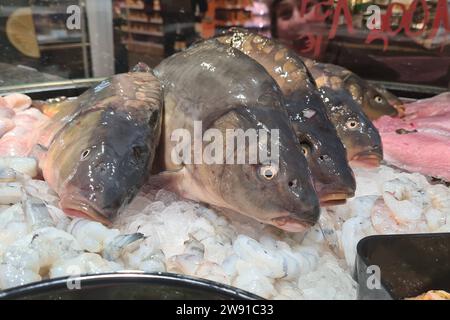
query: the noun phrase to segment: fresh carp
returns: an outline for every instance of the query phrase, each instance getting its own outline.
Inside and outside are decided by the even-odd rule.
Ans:
[[[269,38],[237,28],[232,28],[226,34],[218,36],[217,40],[241,51],[261,64],[274,79],[280,87],[286,100],[286,108],[303,151],[306,157],[313,176],[314,184],[322,205],[333,204],[344,201],[354,195],[356,186],[353,173],[347,162],[346,151],[338,136],[335,128],[328,118],[325,106],[313,79],[301,59],[291,50]]]
[[[158,175],[175,191],[187,198],[207,203],[249,216],[261,222],[273,225],[284,230],[295,232],[303,231],[315,223],[319,216],[319,202],[312,183],[311,173],[297,141],[287,113],[281,105],[285,103],[280,88],[264,68],[240,51],[215,41],[208,41],[193,46],[166,59],[155,68],[155,74],[163,84],[165,109],[163,123],[163,132],[162,169],[168,170]],[[173,158],[173,151],[177,144],[171,137],[176,130],[185,129],[192,137],[196,134],[194,121],[201,121],[202,128],[199,136],[204,137],[207,132],[225,133],[230,132],[248,132],[251,128],[257,135],[256,141],[249,138],[248,148],[244,148],[245,158],[249,157],[252,149],[258,151],[257,163],[229,161],[228,152],[209,164],[204,161],[176,163]],[[260,156],[264,146],[262,132],[266,132],[269,142],[276,135],[274,130],[278,130],[278,137],[276,141],[279,151],[276,165],[272,162],[263,162]],[[229,148],[233,151],[231,160],[239,157],[242,150],[231,146],[227,143],[217,151]],[[205,154],[209,144],[202,147],[201,154]],[[275,151],[270,147],[271,154]]]
[[[405,110],[402,101],[385,89],[379,86],[370,83],[364,80],[349,70],[333,64],[320,63],[310,59],[302,57],[303,60],[315,79],[318,87],[328,86],[335,90],[343,90],[349,94],[359,105],[370,120],[374,120],[384,115],[403,117]]]
[[[145,65],[141,64],[129,73],[112,76],[84,93],[74,100],[62,103],[58,112],[39,131],[32,153],[38,159],[44,178],[59,196],[61,209],[69,215],[87,217],[107,224],[120,212],[121,208],[130,202],[148,177],[160,136],[162,113],[162,92],[160,83]]]

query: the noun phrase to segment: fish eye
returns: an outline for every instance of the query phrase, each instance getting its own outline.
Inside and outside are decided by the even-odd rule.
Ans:
[[[82,151],[81,155],[80,160],[84,160],[88,157],[90,153],[90,149],[88,149],[90,148],[86,149],[83,151]]]
[[[267,180],[271,180],[277,175],[278,171],[278,170],[275,166],[271,165],[266,165],[261,167],[260,168],[260,175],[264,177]]]
[[[357,121],[353,119],[346,121],[346,127],[351,130],[354,130],[358,128],[358,121]]]
[[[374,97],[374,101],[379,104],[383,103],[384,102],[382,97],[378,95]]]
[[[302,151],[305,157],[309,156],[310,152],[311,152],[311,148],[309,144],[304,142],[300,144],[301,148]]]

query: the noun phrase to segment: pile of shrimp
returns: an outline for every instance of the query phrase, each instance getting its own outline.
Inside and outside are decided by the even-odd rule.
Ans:
[[[121,234],[119,230],[107,228],[100,223],[81,219],[69,219],[58,207],[58,196],[52,192],[44,181],[31,179],[28,175],[10,170],[15,173],[8,176],[9,182],[0,182],[0,289],[5,289],[49,278],[65,276],[117,271],[124,269],[124,264],[121,259],[122,250],[130,244],[142,238],[142,234],[137,233],[128,235]]]
[[[316,228],[307,234],[290,234],[240,215],[213,210],[194,202],[184,200],[165,190],[140,193],[114,224],[125,234],[143,233],[145,238],[134,251],[126,253],[128,267],[149,272],[164,271],[198,277],[234,286],[268,299],[356,299],[356,285],[345,266],[345,262],[336,258],[328,248],[320,230]],[[132,258],[128,258],[127,254],[132,254]]]
[[[0,289],[5,289],[49,278],[131,270],[178,273],[206,279],[238,287],[268,299],[356,299],[356,285],[345,266],[345,261],[336,258],[328,248],[320,230],[316,228],[307,234],[290,234],[243,217],[214,211],[194,202],[184,200],[165,190],[146,190],[140,193],[114,223],[113,228],[108,228],[99,223],[78,218],[73,219],[65,215],[58,207],[58,197],[48,186],[45,181],[33,179],[26,174],[9,168],[8,182],[0,182]]]
[[[32,147],[32,138],[40,124],[45,123],[49,118],[36,108],[30,108],[32,101],[30,97],[19,93],[13,93],[0,98],[0,156],[26,156],[30,151]]]
[[[442,184],[432,184],[422,175],[418,173],[406,173],[387,166],[382,166],[376,169],[355,169],[357,188],[355,197],[349,200],[346,205],[330,207],[322,210],[320,224],[330,245],[338,256],[345,258],[349,267],[352,268],[355,260],[356,246],[359,240],[369,235],[386,234],[428,233],[441,232],[450,232],[450,188]]]

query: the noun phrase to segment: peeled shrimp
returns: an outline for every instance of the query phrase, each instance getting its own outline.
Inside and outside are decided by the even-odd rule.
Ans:
[[[0,102],[0,118],[12,119],[15,115],[15,111],[10,108],[4,105],[2,106]],[[1,100],[1,96],[0,98]]]
[[[116,272],[121,270],[124,268],[118,263],[114,262],[103,259],[100,255],[92,253],[83,253],[67,260],[59,260],[50,267],[49,274],[50,278],[60,277],[65,276],[76,276],[86,274],[91,274],[111,272]]]
[[[4,135],[15,127],[15,123],[10,119],[6,118],[0,118],[0,137],[1,139]]]
[[[259,270],[255,270],[254,265],[250,263],[241,260],[237,262],[238,276],[232,281],[232,285],[239,288],[252,292],[264,298],[268,299],[272,297],[274,290],[274,280],[262,274]]]
[[[425,215],[428,226],[432,231],[438,230],[439,228],[444,227],[447,223],[450,228],[450,189],[442,185],[434,185],[427,189],[427,193],[430,198],[430,207],[426,210]]]
[[[383,184],[382,198],[379,198],[372,209],[371,218],[373,226],[377,232],[382,234],[395,233],[402,233],[425,232],[426,228],[425,222],[423,214],[424,210],[429,204],[429,200],[424,189],[423,189],[415,182],[405,177],[400,177],[395,179],[387,181]]]
[[[127,266],[128,266],[137,270],[141,270],[147,272],[164,272],[167,270],[165,262],[165,256],[162,250],[154,248],[155,247],[147,242],[149,241],[144,241],[135,251],[128,250],[123,254],[123,258]]]
[[[16,241],[8,247],[1,258],[0,269],[0,288],[8,288],[35,281],[39,281],[46,276],[49,269],[59,260],[64,259],[64,260],[75,257],[81,254],[82,250],[78,245],[74,237],[67,233],[52,227],[40,229],[21,238]]]
[[[118,229],[110,229],[98,222],[88,220],[79,218],[77,218],[72,220],[72,221],[67,228],[67,232],[74,236],[82,249],[94,253],[101,253],[104,258],[111,261],[118,259],[121,255],[123,250],[130,244],[144,237],[142,233],[137,233],[122,235]]]
[[[379,234],[390,234],[407,233],[426,232],[426,226],[423,220],[412,220],[408,222],[401,222],[397,217],[396,212],[392,211],[385,203],[381,198],[376,201],[374,206],[372,210],[371,220],[374,228]]]
[[[3,100],[1,103],[12,109],[17,110],[19,111],[24,110],[30,107],[32,102],[31,98],[23,94],[17,93],[12,93],[0,98],[2,100]]]
[[[221,283],[230,284],[230,281],[227,275],[221,266],[213,262],[207,261],[203,261],[198,267],[195,272],[195,276],[206,279],[211,281],[215,281]]]
[[[8,168],[12,169],[21,173],[23,173],[33,178],[37,175],[37,163],[36,159],[32,158],[22,157],[0,157],[0,169],[7,168]]]
[[[390,180],[384,183],[383,188],[383,199],[386,205],[395,215],[396,220],[405,223],[421,219],[422,213],[424,208],[427,204],[427,198],[423,189],[413,181],[407,178],[400,178]]]

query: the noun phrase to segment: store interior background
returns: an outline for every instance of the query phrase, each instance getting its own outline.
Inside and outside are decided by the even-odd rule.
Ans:
[[[318,1],[308,1],[305,16],[299,16],[299,10],[304,0],[180,0],[16,0],[1,0],[0,5],[0,71],[0,86],[17,85],[24,83],[108,76],[114,73],[126,72],[140,60],[154,67],[165,57],[184,48],[198,39],[211,37],[233,26],[243,27],[267,36],[275,36],[301,54],[318,60],[345,66],[366,79],[450,88],[450,32],[442,24],[433,40],[427,40],[427,35],[431,32],[436,12],[437,0],[426,1],[428,12],[428,23],[423,23],[425,14],[423,8],[418,6],[409,22],[410,31],[422,33],[414,38],[407,36],[403,28],[395,35],[390,35],[388,48],[383,51],[383,43],[378,39],[369,44],[365,43],[368,34],[366,9],[369,5],[376,4],[384,14],[392,2],[401,3],[407,7],[413,4],[413,0],[348,0],[354,31],[351,35],[343,16],[339,19],[335,38],[327,39],[333,24],[332,17],[320,21],[310,17],[309,12]],[[81,28],[72,30],[67,29],[68,9],[72,4],[81,8]],[[402,24],[404,13],[394,6],[389,25],[395,30]],[[337,0],[331,5],[323,6],[324,10],[336,8]],[[446,10],[450,9],[448,1]]]

